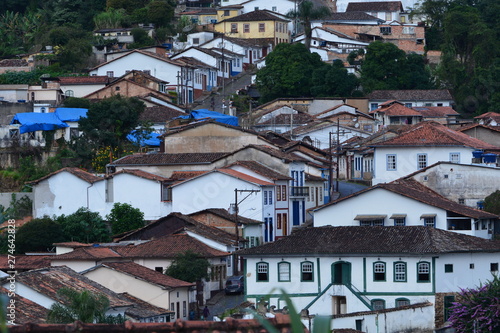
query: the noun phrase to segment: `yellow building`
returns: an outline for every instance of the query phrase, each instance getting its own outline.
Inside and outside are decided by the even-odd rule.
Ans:
[[[243,11],[242,11],[244,7],[241,5],[235,5],[233,6],[224,6],[217,9],[217,22],[221,22],[221,21],[241,15]]]
[[[223,33],[227,36],[230,37],[246,39],[260,39],[264,38],[273,40],[275,45],[284,42],[289,42],[290,38],[290,33],[288,29],[288,20],[285,19],[268,10],[257,10],[226,19],[217,23],[214,28],[216,32]]]

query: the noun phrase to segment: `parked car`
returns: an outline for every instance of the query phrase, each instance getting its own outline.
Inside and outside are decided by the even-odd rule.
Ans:
[[[226,295],[231,294],[242,294],[244,291],[244,277],[242,276],[231,276],[233,277],[229,277],[226,281],[226,285],[225,290]]]

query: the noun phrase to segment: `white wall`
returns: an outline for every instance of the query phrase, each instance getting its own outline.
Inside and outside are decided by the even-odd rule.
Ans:
[[[240,201],[247,195],[244,193],[238,193],[239,209],[239,215],[256,220],[262,221],[263,208],[262,205],[262,192],[260,186],[255,185],[218,172],[213,172],[202,176],[182,183],[172,188],[172,211],[188,214],[210,208],[217,208],[228,209],[235,200],[235,189],[244,190],[259,190],[259,192],[252,194],[242,202]]]
[[[464,147],[384,147],[376,147],[374,153],[374,177],[372,181],[373,185],[384,182],[389,182],[419,170],[417,168],[417,154],[427,154],[427,166],[440,161],[450,161],[450,153],[460,153],[462,163],[466,164],[472,162],[472,153],[473,149]],[[396,170],[392,171],[387,170],[387,154],[396,154],[397,164]]]

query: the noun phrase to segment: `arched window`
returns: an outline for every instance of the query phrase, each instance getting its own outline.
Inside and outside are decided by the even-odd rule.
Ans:
[[[290,263],[288,262],[283,262],[285,261],[278,263],[278,281],[281,282],[287,282],[291,281],[290,276],[291,276]]]
[[[417,263],[417,282],[430,282],[430,263],[428,262],[421,262]]]
[[[265,282],[269,281],[269,264],[265,262],[261,262],[257,263],[257,281],[260,282]]]
[[[314,269],[313,262],[307,261],[301,263],[301,281],[307,282],[311,282],[314,281]]]
[[[65,92],[65,96],[68,97],[74,97],[74,91],[72,90],[66,90]]]
[[[386,281],[386,264],[387,263],[383,262],[378,261],[380,262],[375,262],[373,265],[373,280],[376,281]]]
[[[395,263],[394,264],[394,281],[397,282],[406,282],[407,280],[407,276],[406,263],[404,262],[397,262]]]

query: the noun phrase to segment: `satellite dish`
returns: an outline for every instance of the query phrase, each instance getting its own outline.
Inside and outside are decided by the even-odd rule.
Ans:
[[[189,25],[183,28],[182,29],[183,32],[187,32],[191,31],[194,27],[193,25]]]
[[[359,128],[360,124],[359,126],[359,123],[355,123],[354,127],[355,125],[355,128]]]

